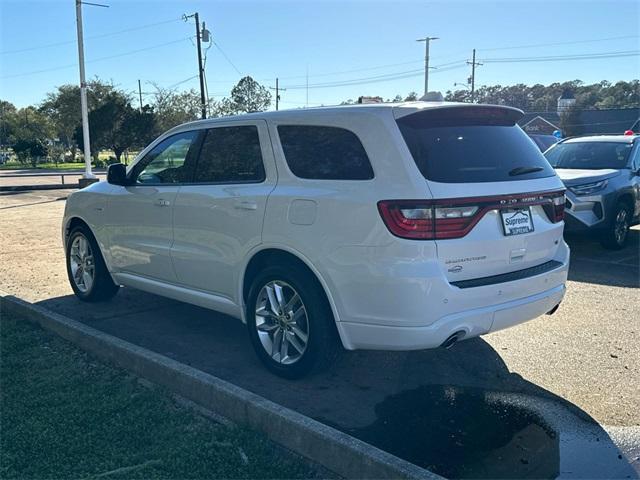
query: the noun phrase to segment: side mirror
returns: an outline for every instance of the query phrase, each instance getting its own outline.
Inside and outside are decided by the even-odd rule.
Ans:
[[[125,164],[119,163],[109,165],[107,172],[107,182],[110,184],[124,186],[128,184],[128,180],[126,174],[126,169]]]

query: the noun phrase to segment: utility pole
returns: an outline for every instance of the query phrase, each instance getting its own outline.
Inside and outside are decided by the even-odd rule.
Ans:
[[[286,91],[286,89],[283,89],[279,88],[279,79],[277,78],[276,77],[275,88],[271,87],[268,88],[275,91],[275,110],[277,111],[279,110],[280,92],[281,91]]]
[[[308,108],[309,92],[309,70],[308,65],[307,63],[306,72],[306,99],[305,108]]]
[[[476,62],[476,49],[473,49],[472,56],[472,60],[471,62],[467,61],[466,63],[471,65],[472,66],[471,77],[469,78],[469,82],[471,85],[471,103],[474,103],[475,99],[475,68],[476,66],[480,66],[483,64],[481,63]]]
[[[140,79],[138,79],[139,95],[140,108],[140,112],[142,112],[143,104],[142,100],[141,83]]]
[[[204,84],[204,71],[202,61],[201,40],[201,36],[199,20],[199,15],[196,11],[195,16],[196,31],[197,45],[198,54],[199,76],[200,85],[201,103],[201,110],[202,120],[207,118],[206,110],[206,106]]]
[[[80,187],[88,185],[97,177],[92,174],[89,129],[87,99],[85,73],[83,38],[82,13],[82,4],[81,0],[75,0],[76,8],[77,31],[79,63],[81,102],[81,108],[84,152],[85,170],[83,177],[84,182],[80,181]]]
[[[427,37],[415,40],[418,42],[425,42],[425,66],[424,87],[424,95],[428,94],[429,70],[429,53],[430,41],[439,39],[439,37]]]
[[[202,30],[200,29],[199,14],[197,11],[196,13],[189,15],[184,14],[182,18],[186,22],[188,18],[195,17],[196,35],[197,43],[198,65],[200,86],[201,108],[201,119],[207,119],[204,77],[204,69],[203,64],[201,42],[209,42],[209,32],[206,30],[204,22]]]

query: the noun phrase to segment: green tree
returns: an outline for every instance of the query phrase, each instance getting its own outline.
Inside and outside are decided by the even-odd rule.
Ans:
[[[196,120],[200,118],[201,110],[201,102],[199,93],[192,89],[180,92],[174,89],[168,89],[152,83],[154,89],[152,105],[157,119],[157,127],[159,132],[163,132],[183,123]]]
[[[33,106],[30,106],[22,109],[16,110],[13,120],[13,132],[10,138],[10,144],[21,163],[25,164],[30,163],[33,167],[48,154],[48,146],[53,140],[53,130],[52,125],[47,116],[43,114]]]
[[[19,162],[25,164],[30,163],[32,167],[36,167],[37,163],[44,157],[46,157],[48,153],[48,149],[45,143],[41,139],[37,138],[18,135],[18,136],[12,146],[14,152],[18,158]]]
[[[16,120],[17,112],[16,107],[8,101],[0,100],[0,150],[12,143],[16,128],[17,118]]]
[[[266,110],[270,106],[272,96],[270,91],[265,87],[261,85],[249,76],[245,76],[235,85],[231,92],[231,99],[235,105],[237,112],[257,112]]]
[[[89,120],[91,149],[94,155],[94,161],[98,161],[98,152],[103,149],[109,149],[113,151],[119,163],[123,153],[132,146],[143,146],[151,140],[156,132],[156,122],[155,115],[151,107],[146,107],[139,111],[133,108],[129,97],[121,91],[113,90],[104,99],[102,105],[89,113]],[[78,146],[83,145],[83,132],[80,126],[76,128],[75,137]]]
[[[75,131],[81,123],[80,87],[78,85],[66,84],[60,86],[53,92],[49,92],[40,107],[42,112],[49,116],[54,126],[56,135],[64,146],[71,151],[71,158],[74,162],[76,155]],[[102,105],[110,94],[116,90],[112,84],[106,83],[96,78],[87,83],[87,102],[89,111],[95,110]]]
[[[560,127],[564,137],[569,137],[579,135],[582,133],[583,129],[582,123],[580,117],[582,109],[577,105],[573,105],[560,114]]]
[[[404,101],[414,101],[418,100],[418,94],[414,91],[412,91],[405,97]]]

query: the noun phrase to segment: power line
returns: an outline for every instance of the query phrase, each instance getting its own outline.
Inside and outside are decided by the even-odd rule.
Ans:
[[[542,56],[495,58],[487,58],[483,59],[483,62],[488,63],[510,63],[533,62],[559,61],[572,60],[581,60],[605,58],[612,58],[634,56],[640,55],[640,50],[630,50],[628,51],[605,52],[590,54],[562,55],[552,56]]]
[[[477,50],[485,51],[497,51],[502,50],[521,49],[541,47],[550,46],[557,46],[579,44],[592,43],[615,40],[638,38],[640,35],[624,35],[626,36],[611,37],[598,39],[584,40],[580,40],[564,42],[547,43],[537,44],[523,45],[502,47],[486,48],[481,48]]]
[[[226,54],[220,46],[216,41],[211,41],[220,52],[226,60],[238,74],[238,75],[242,76],[243,74],[242,73],[235,65]]]
[[[424,60],[415,60],[374,66],[355,69],[335,71],[322,73],[310,74],[308,78],[317,78],[331,76],[338,76],[344,74],[383,69],[391,67],[422,64]],[[568,44],[587,43],[602,41],[633,38],[637,38],[639,35],[627,35],[629,36],[612,37],[600,39],[586,40],[581,40],[573,42],[564,42],[506,47],[486,48],[476,50],[488,51],[512,49],[529,48],[543,46],[555,46]],[[296,75],[290,76],[278,77],[282,80],[287,80],[306,79],[307,75]],[[446,66],[460,64],[458,60],[439,65],[437,68],[442,68]],[[232,83],[236,80],[213,80],[212,83]],[[271,82],[275,80],[275,77],[265,78],[260,78],[260,81]],[[239,70],[235,66],[228,57],[225,56],[233,68],[240,74]],[[451,58],[451,55],[439,56],[439,58]],[[487,59],[492,63],[493,59]],[[431,57],[436,59],[436,56]],[[221,49],[221,53],[224,54]]]
[[[92,63],[117,58],[155,49],[189,40],[192,37],[183,37],[183,38],[168,42],[130,51],[104,57],[102,57],[86,61],[85,63]],[[1,76],[2,79],[13,78],[32,75],[76,67],[78,63],[73,63],[44,69],[21,73]]]
[[[312,89],[317,88],[330,88],[334,87],[358,85],[372,83],[377,83],[387,81],[409,78],[411,78],[422,75],[424,73],[423,69],[417,69],[374,76],[357,78],[323,83],[309,84],[308,88]],[[465,66],[465,60],[459,60],[461,61],[451,63],[442,68],[439,68],[432,73],[434,74],[463,67]],[[283,87],[289,89],[300,89],[307,88],[307,84],[298,84]]]
[[[176,19],[174,19],[148,24],[108,33],[86,37],[85,40],[103,38],[111,36],[115,36],[121,34],[153,27],[182,20],[180,18]],[[76,40],[59,42],[37,46],[14,50],[4,51],[0,52],[0,55],[20,53],[48,48],[76,43]]]
[[[175,83],[165,88],[171,90],[182,84],[183,84],[191,80],[195,79],[199,77],[199,75],[195,75],[190,77]]]

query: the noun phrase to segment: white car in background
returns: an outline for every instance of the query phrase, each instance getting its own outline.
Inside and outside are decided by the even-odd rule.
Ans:
[[[506,107],[435,102],[417,102],[402,104],[377,104],[261,113],[199,121],[178,126],[161,136],[142,152],[128,169],[121,164],[109,166],[108,182],[100,182],[69,196],[62,226],[71,285],[81,301],[103,300],[115,295],[121,284],[226,313],[245,322],[257,354],[268,368],[281,376],[296,377],[327,364],[341,346],[347,349],[415,350],[442,346],[514,325],[555,310],[564,297],[570,251],[563,240],[564,186],[549,164],[516,123],[523,112]]]

